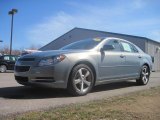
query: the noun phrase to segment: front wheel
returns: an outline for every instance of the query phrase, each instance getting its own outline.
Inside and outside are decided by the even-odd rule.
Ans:
[[[140,85],[146,85],[147,84],[149,80],[150,72],[149,67],[147,65],[143,65],[142,68],[140,75],[140,78],[136,80],[137,84]]]
[[[70,77],[68,82],[68,86],[67,88],[69,92],[70,93],[75,96],[79,96],[86,95],[92,88],[94,84],[94,77],[93,72],[90,67],[84,64],[80,64],[76,66],[72,69]]]

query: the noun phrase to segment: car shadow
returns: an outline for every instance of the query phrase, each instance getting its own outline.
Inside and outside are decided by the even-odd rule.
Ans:
[[[68,94],[66,89],[62,89],[46,88],[38,88],[23,86],[17,86],[13,87],[8,87],[0,88],[0,96],[1,98],[10,99],[36,99],[53,98],[59,98],[74,97],[69,94]],[[102,85],[101,85],[94,87],[92,91],[90,92],[94,93],[102,91],[106,91],[119,89],[122,88],[131,87],[136,85],[135,82],[130,81],[127,81],[123,82],[113,83]]]
[[[0,97],[4,98],[13,99],[37,99],[52,98],[70,97],[69,93],[68,95],[66,91],[66,90],[62,89],[46,88],[29,87],[27,86],[16,86],[14,87],[10,87],[0,88]]]
[[[96,86],[94,88],[92,91],[93,92],[107,91],[112,90],[124,88],[128,87],[132,87],[137,86],[136,82],[134,81],[124,81],[122,82],[118,82],[105,84]]]

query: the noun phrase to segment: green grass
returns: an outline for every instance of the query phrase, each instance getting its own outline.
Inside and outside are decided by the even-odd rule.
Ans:
[[[121,96],[114,97],[112,98],[94,101],[81,104],[74,104],[63,107],[55,108],[51,108],[47,110],[36,111],[32,111],[18,115],[9,117],[8,119],[23,120],[35,120],[33,119],[42,120],[91,120],[129,120],[146,119],[144,120],[151,119],[160,119],[160,117],[157,112],[152,111],[151,113],[147,111],[143,112],[143,108],[142,111],[138,105],[142,105],[142,108],[146,106],[146,108],[149,107],[153,110],[160,110],[160,107],[150,104],[149,106],[146,104],[141,103],[140,101],[146,100],[150,100],[151,102],[150,103],[154,102],[154,105],[156,99],[152,99],[155,98],[159,99],[160,93],[160,87],[155,87],[144,91],[136,92]],[[137,111],[137,106],[139,110],[139,112],[137,112]],[[134,107],[135,105],[135,111],[134,109],[133,105]],[[130,107],[132,107],[131,111]]]

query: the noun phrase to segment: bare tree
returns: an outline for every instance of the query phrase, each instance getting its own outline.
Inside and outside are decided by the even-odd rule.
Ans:
[[[0,53],[5,54],[9,54],[10,51],[9,46],[4,46],[4,47],[0,49]],[[20,55],[21,54],[21,50],[14,50],[16,49],[12,50],[12,55]]]
[[[0,52],[3,54],[9,54],[9,46],[6,45],[2,48],[1,48]]]
[[[3,54],[9,54],[10,51],[9,46],[6,45],[0,48],[0,53]],[[12,51],[12,55],[21,55],[21,54],[24,49],[20,48],[21,49],[13,49]],[[37,50],[42,46],[38,45],[32,45],[29,47],[25,49],[32,50]]]

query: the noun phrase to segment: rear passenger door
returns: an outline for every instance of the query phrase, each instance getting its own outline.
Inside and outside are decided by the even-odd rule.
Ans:
[[[123,50],[124,56],[125,54],[125,65],[124,70],[123,68],[126,77],[137,77],[139,74],[140,67],[140,63],[141,57],[138,51],[134,45],[128,42],[123,41],[119,42],[121,43]]]
[[[14,56],[10,56],[10,69],[12,69],[13,71],[14,67],[16,61],[16,57]]]

